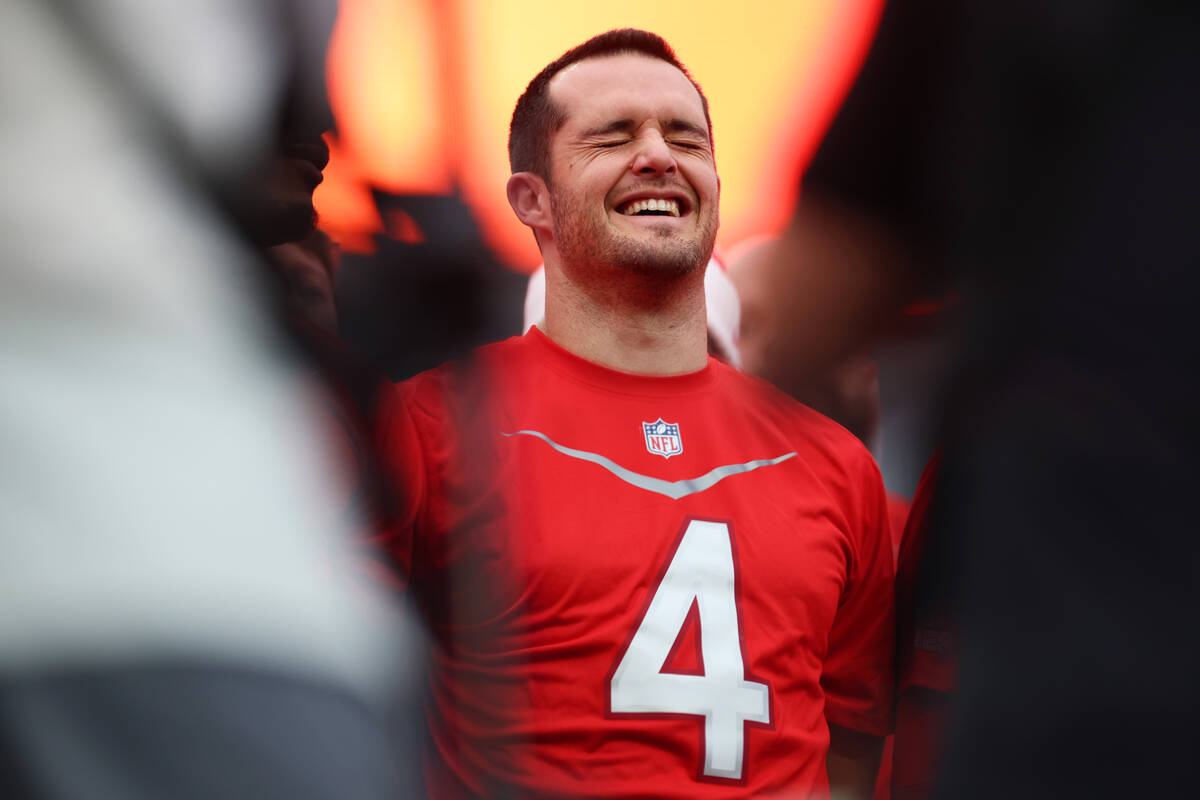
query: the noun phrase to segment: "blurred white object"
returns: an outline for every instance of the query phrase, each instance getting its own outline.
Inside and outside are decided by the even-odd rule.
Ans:
[[[44,668],[86,668],[168,658],[231,664],[343,687],[369,699],[391,682],[395,621],[381,595],[361,583],[344,510],[334,502],[328,455],[316,429],[316,396],[283,351],[257,302],[253,254],[234,234],[198,179],[254,164],[273,143],[287,54],[268,2],[6,0],[0,7],[0,174],[5,175],[0,217],[0,519],[0,676]],[[164,128],[179,133],[177,142],[164,141]]]
[[[735,367],[741,368],[741,361],[737,346],[737,339],[740,326],[740,303],[736,290],[723,265],[715,255],[708,262],[704,278],[707,323],[709,335],[724,358]],[[522,332],[526,332],[533,326],[543,321],[545,314],[545,265],[540,265],[529,277],[524,305]]]

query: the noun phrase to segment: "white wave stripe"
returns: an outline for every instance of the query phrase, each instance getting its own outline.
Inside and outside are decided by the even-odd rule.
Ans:
[[[566,456],[593,463],[605,469],[621,480],[637,488],[663,495],[672,499],[677,499],[705,491],[728,477],[781,463],[797,455],[794,451],[774,458],[754,460],[743,463],[719,466],[700,476],[694,478],[669,481],[641,474],[622,466],[602,455],[560,445],[544,434],[533,430],[520,430],[510,433],[500,432],[502,436],[509,437],[524,435],[541,439],[556,451]]]

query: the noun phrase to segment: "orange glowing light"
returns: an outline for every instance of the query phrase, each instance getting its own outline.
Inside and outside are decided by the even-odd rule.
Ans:
[[[670,41],[709,97],[722,187],[722,227],[718,243],[726,247],[750,236],[781,230],[795,201],[798,168],[808,159],[862,59],[882,7],[882,0],[824,0],[734,3],[723,0],[695,0],[682,15],[677,4],[617,1],[604,4],[552,4],[523,0],[343,0],[329,58],[330,96],[338,127],[329,170],[315,198],[324,228],[348,249],[369,249],[371,234],[385,230],[367,185],[398,193],[446,194],[458,188],[478,219],[486,240],[505,262],[525,272],[541,262],[531,235],[514,217],[506,202],[508,122],[517,97],[537,71],[566,50],[600,31],[629,26],[654,30]]]

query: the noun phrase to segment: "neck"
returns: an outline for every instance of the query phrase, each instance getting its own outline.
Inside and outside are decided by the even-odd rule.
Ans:
[[[707,333],[702,268],[680,277],[645,276],[617,270],[585,285],[572,279],[562,268],[547,259],[546,316],[540,326],[549,337],[563,348],[591,362],[620,371],[638,374],[665,376],[692,373],[704,368],[707,363]]]

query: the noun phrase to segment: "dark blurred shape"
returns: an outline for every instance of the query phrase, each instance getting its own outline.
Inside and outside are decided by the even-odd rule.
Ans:
[[[337,304],[341,312],[341,338],[375,364],[394,380],[400,380],[469,352],[474,347],[521,333],[521,306],[526,280],[500,264],[481,238],[480,230],[468,207],[456,196],[410,195],[398,196],[376,192],[376,202],[383,216],[406,221],[399,232],[407,241],[387,236],[377,237],[378,251],[370,256],[346,254],[337,282]]]
[[[287,242],[267,249],[267,258],[284,281],[285,302],[295,313],[305,318],[318,328],[330,334],[337,334],[338,317],[333,288],[337,273],[341,268],[342,254],[325,232],[313,229],[300,240]]]
[[[248,206],[249,228],[256,244],[269,246],[302,240],[313,230],[316,217],[312,198],[313,192],[323,179],[322,171],[329,161],[329,149],[321,137],[321,131],[285,131],[275,153],[265,166],[259,185],[250,189],[250,202]]]
[[[730,252],[729,274],[737,288],[742,307],[741,331],[738,342],[745,369],[766,379],[799,401],[835,420],[852,432],[870,449],[873,445],[880,412],[878,365],[866,349],[846,356],[817,374],[809,371],[795,372],[788,348],[792,341],[779,299],[788,295],[794,275],[804,267],[776,257],[778,244],[774,238],[766,238]]]
[[[325,88],[325,56],[337,11],[337,0],[274,0],[263,6],[284,46],[280,52],[283,83],[270,134],[274,142],[256,167],[240,177],[232,192],[232,203],[252,241],[261,246],[270,246],[303,239],[313,228],[316,218],[312,195],[330,158],[329,148],[321,136],[335,127]]]
[[[891,800],[918,800],[929,796],[937,768],[941,762],[954,698],[960,631],[947,598],[939,582],[921,579],[920,568],[933,566],[936,557],[926,558],[930,525],[930,510],[936,488],[941,456],[935,453],[922,473],[903,533],[898,559],[896,583],[897,608],[904,611],[897,616],[897,679],[893,769],[890,782]]]
[[[910,496],[931,449],[928,432],[928,396],[940,384],[945,368],[944,341],[949,325],[944,302],[918,305],[919,317],[905,309],[871,339],[864,337],[854,351],[839,351],[836,357],[814,368],[804,359],[804,349],[811,345],[795,331],[808,326],[792,317],[792,299],[804,284],[813,266],[791,258],[797,254],[774,236],[746,240],[728,253],[729,271],[741,302],[741,321],[738,347],[746,370],[769,381],[794,398],[840,423],[854,434],[876,455],[888,487]],[[880,391],[886,376],[887,390]]]
[[[1197,788],[1188,733],[1200,696],[1200,651],[1196,639],[1198,549],[1190,497],[1197,483],[1193,374],[1200,352],[1193,319],[1200,299],[1193,190],[1200,178],[1200,106],[1193,100],[1200,71],[1200,21],[1194,4],[1151,2],[959,4],[897,1],[888,5],[863,72],[804,179],[803,198],[785,245],[817,268],[791,300],[804,367],[815,370],[856,346],[914,294],[960,283],[965,294],[961,354],[951,390],[943,401],[944,462],[917,591],[957,600],[963,634],[959,702],[936,798],[1191,796]]]

